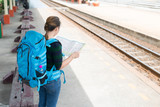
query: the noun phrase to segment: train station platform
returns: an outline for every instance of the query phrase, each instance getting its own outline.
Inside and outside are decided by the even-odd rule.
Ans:
[[[158,43],[160,43],[160,30],[159,31],[160,25],[160,20],[159,22],[160,16],[160,9],[155,9],[142,7],[138,7],[129,5],[116,4],[103,2],[99,2],[100,4],[101,5],[97,7],[91,6],[86,5],[88,4],[83,4],[73,3],[69,1],[61,0],[52,0],[52,1],[60,3],[68,7],[70,7],[78,10],[91,15],[107,21],[119,26],[120,26],[125,29],[128,29],[137,33],[141,33],[139,34],[143,35],[141,41],[144,38],[152,39],[153,40],[152,44],[155,41],[159,41]],[[145,39],[143,40],[147,41]],[[147,42],[149,41],[148,39]]]
[[[78,41],[85,43],[85,47],[81,50],[79,58],[72,61],[69,66],[64,69],[66,76],[66,80],[67,80],[66,84],[62,84],[62,87],[57,107],[159,107],[160,103],[160,87],[155,84],[151,81],[142,75],[133,67],[132,67],[122,60],[117,56],[111,52],[102,45],[92,38],[84,31],[71,21],[59,13],[54,9],[48,7],[39,0],[30,0],[31,8],[30,10],[33,12],[34,22],[33,20],[31,24],[37,28],[33,30],[35,30],[43,34],[44,34],[44,29],[43,31],[45,21],[48,16],[54,15],[59,17],[62,23],[59,34],[57,35],[70,39]],[[11,48],[15,45],[13,41],[17,34],[13,33],[16,29],[15,25],[16,26],[20,25],[19,20],[21,16],[18,14],[23,10],[21,9],[16,13],[14,18],[11,18],[11,25],[4,25],[4,38],[0,39],[0,50],[1,48],[0,55],[0,69],[1,67],[0,73],[3,75],[0,75],[0,79],[14,68],[16,64],[16,54],[11,54],[10,52]],[[0,83],[0,106],[8,107],[7,99],[9,99],[9,95],[11,87],[7,85]],[[38,92],[34,88],[34,100],[35,104],[38,104],[38,97],[39,99]]]

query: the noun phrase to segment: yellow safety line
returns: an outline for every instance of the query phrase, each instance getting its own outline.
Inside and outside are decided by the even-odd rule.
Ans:
[[[148,97],[141,93],[138,95],[141,96],[142,99],[146,101],[150,100],[149,99]]]
[[[131,84],[128,84],[129,87],[133,89],[136,89],[136,86],[135,85],[130,83]]]
[[[126,79],[125,76],[121,75],[118,76],[122,79]]]

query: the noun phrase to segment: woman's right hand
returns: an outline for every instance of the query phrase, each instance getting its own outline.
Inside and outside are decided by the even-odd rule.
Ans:
[[[75,52],[71,54],[71,57],[74,59],[79,57],[79,52]]]
[[[66,59],[62,62],[62,65],[60,69],[62,69],[68,65],[72,60],[79,57],[79,52],[75,52],[73,53]]]

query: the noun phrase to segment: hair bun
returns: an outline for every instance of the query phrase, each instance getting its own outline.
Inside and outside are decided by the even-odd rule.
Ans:
[[[47,18],[46,22],[44,27],[45,31],[51,31],[55,29],[55,28],[60,26],[60,21],[58,17],[54,16],[51,16]]]

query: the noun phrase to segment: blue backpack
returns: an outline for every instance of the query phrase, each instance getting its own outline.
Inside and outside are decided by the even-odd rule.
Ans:
[[[56,70],[56,66],[55,68],[54,64],[50,71],[46,71],[47,65],[46,50],[46,46],[50,47],[50,44],[57,41],[56,39],[50,39],[46,41],[45,37],[41,34],[35,31],[28,31],[23,38],[20,43],[17,50],[17,60],[19,76],[19,79],[23,86],[23,83],[24,83],[33,88],[36,87],[37,87],[37,91],[39,91],[40,87],[48,83],[48,81],[50,81],[58,79],[61,75],[63,72],[63,74],[65,73],[61,70]],[[64,76],[64,84],[65,82],[65,74]],[[22,90],[23,88],[22,86]]]

